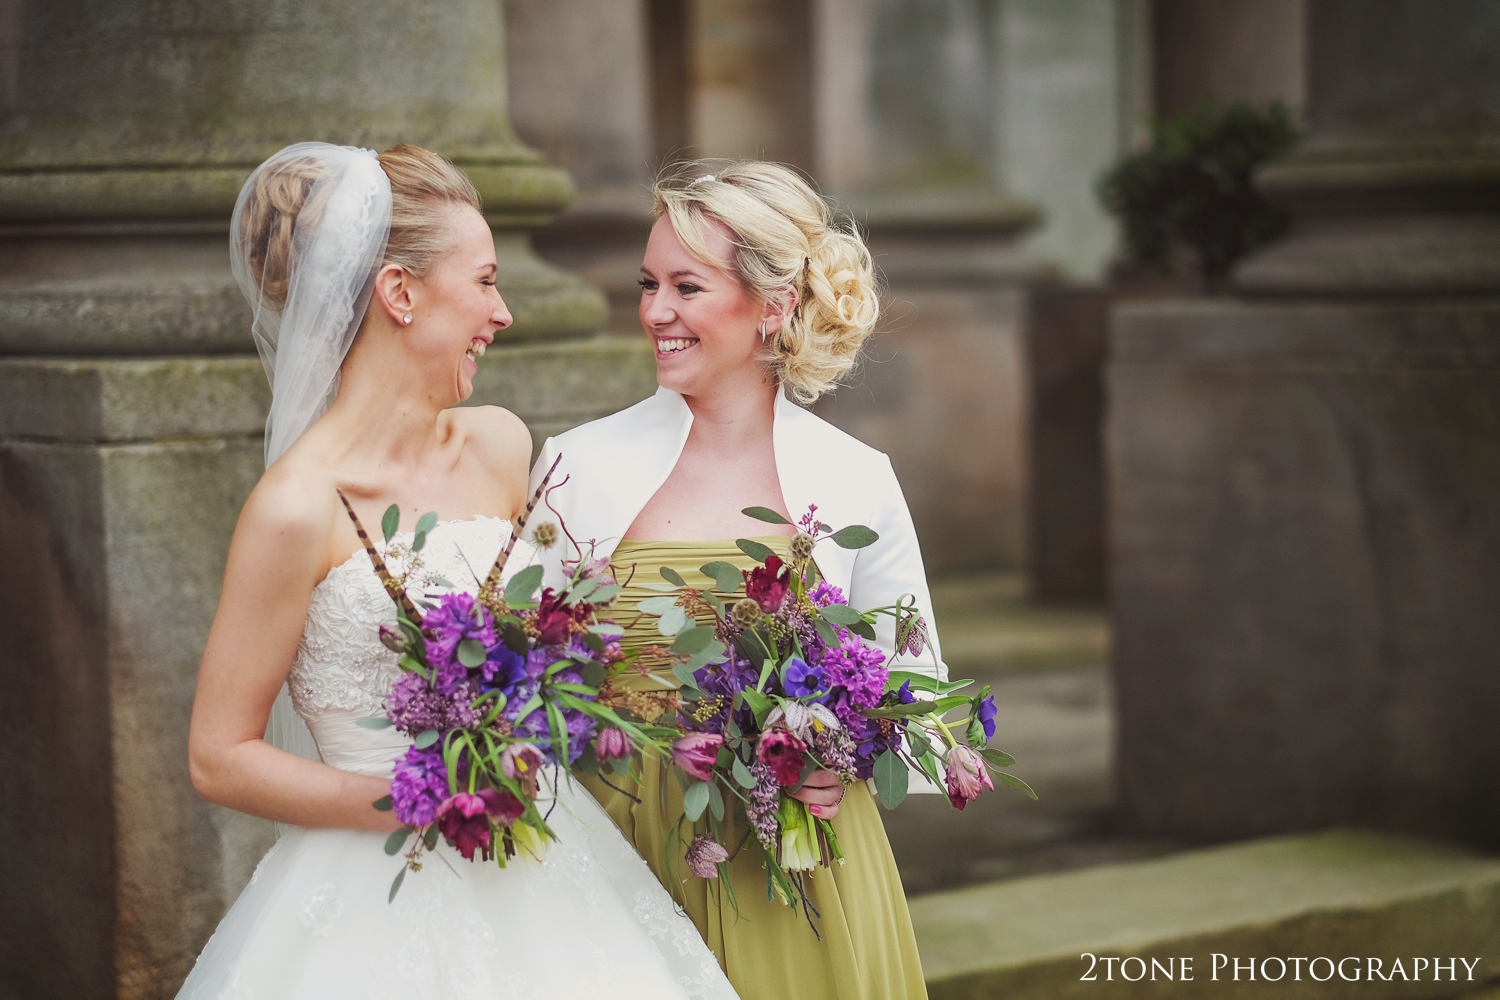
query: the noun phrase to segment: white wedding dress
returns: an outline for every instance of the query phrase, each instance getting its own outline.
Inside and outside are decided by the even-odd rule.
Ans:
[[[492,863],[466,861],[442,842],[418,872],[408,872],[394,902],[386,898],[403,859],[385,854],[383,832],[293,829],[272,847],[202,953],[178,996],[195,1000],[427,1000],[431,998],[732,998],[736,995],[693,925],[674,905],[641,858],[586,790],[563,783],[549,821],[560,837],[541,862],[518,856],[503,870]],[[394,730],[360,728],[355,720],[384,713],[384,695],[400,674],[394,655],[378,642],[378,625],[393,618],[393,608],[362,550],[329,573],[313,592],[305,629],[288,682],[297,712],[309,725],[325,763],[344,770],[385,777],[408,743]],[[421,553],[421,576],[442,577],[472,591],[510,536],[510,525],[499,518],[439,523]],[[521,544],[511,564],[522,568],[533,553]]]

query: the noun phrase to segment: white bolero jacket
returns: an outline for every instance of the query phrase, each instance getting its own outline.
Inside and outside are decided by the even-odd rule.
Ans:
[[[842,588],[852,607],[871,608],[891,605],[910,593],[926,621],[930,644],[920,657],[898,653],[892,665],[947,679],[918,541],[905,499],[888,457],[778,394],[774,418],[775,461],[786,507],[795,521],[814,503],[820,520],[836,529],[860,523],[877,532],[879,540],[864,549],[846,550],[829,541],[818,542],[814,557],[824,578]],[[573,538],[586,547],[592,540],[594,557],[610,556],[634,520],[671,474],[685,445],[694,416],[680,394],[661,387],[654,396],[626,409],[547,439],[532,472],[532,491],[559,455],[561,459],[551,484],[567,483],[550,493],[550,504]],[[562,580],[561,561],[577,555],[566,539],[541,554],[549,585]],[[890,656],[894,651],[896,622],[891,616],[880,615],[875,627],[878,645]],[[532,517],[529,528],[552,518],[543,506]]]

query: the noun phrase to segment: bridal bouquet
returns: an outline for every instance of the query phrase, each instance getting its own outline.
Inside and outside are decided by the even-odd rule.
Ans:
[[[878,615],[895,618],[897,650],[919,656],[927,645],[926,625],[909,597],[885,608],[853,609],[839,588],[819,579],[812,557],[816,546],[828,542],[850,549],[868,546],[879,538],[870,528],[854,525],[836,531],[819,520],[812,506],[791,539],[789,564],[758,541],[739,539],[736,545],[759,564],[744,573],[725,561],[702,566],[722,594],[744,589],[747,597],[727,606],[715,593],[688,588],[679,574],[663,567],[663,596],[641,602],[641,611],[661,617],[657,627],[670,641],[674,675],[682,683],[679,722],[687,734],[673,742],[671,757],[683,776],[685,819],[695,826],[686,861],[695,876],[727,880],[726,817],[742,815],[764,859],[770,897],[809,908],[800,874],[844,859],[833,826],[790,795],[818,768],[835,773],[845,785],[872,777],[882,805],[894,809],[907,794],[910,764],[946,791],[958,810],[994,784],[989,774],[1035,798],[1025,781],[1005,771],[1014,758],[989,744],[994,735],[996,710],[987,685],[975,694],[957,694],[972,681],[942,682],[922,673],[891,669],[874,640]],[[790,524],[768,508],[751,507],[743,513],[769,523]]]
[[[388,570],[345,499],[346,506],[380,578],[397,604],[396,622],[381,627],[380,640],[398,655],[403,674],[387,695],[385,716],[360,721],[371,729],[393,726],[414,740],[395,765],[390,795],[376,802],[376,809],[393,810],[404,826],[389,837],[385,851],[394,856],[416,835],[389,893],[393,900],[408,870],[419,870],[422,851],[432,851],[441,836],[465,858],[504,863],[521,849],[538,858],[555,835],[548,825],[542,788],[555,785],[583,755],[606,760],[626,759],[675,732],[629,720],[599,699],[600,688],[627,663],[618,643],[623,630],[596,615],[621,590],[602,566],[582,566],[560,590],[541,589],[542,567],[527,567],[501,587],[501,572],[525,523],[525,515],[476,596],[458,591],[415,603]],[[418,552],[437,518],[429,513],[419,522],[411,549]],[[388,509],[383,526],[388,545],[398,525],[399,509]]]

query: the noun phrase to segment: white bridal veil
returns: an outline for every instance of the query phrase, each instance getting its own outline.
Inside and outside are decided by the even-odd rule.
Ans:
[[[253,335],[273,392],[265,433],[265,460],[268,468],[326,411],[337,391],[340,366],[362,321],[385,250],[391,218],[391,193],[388,179],[372,151],[317,142],[296,144],[279,151],[254,171],[240,192],[231,221],[230,250],[233,275],[253,308]],[[252,203],[259,197],[291,200],[309,180],[311,184],[294,221],[284,300],[266,294],[265,275],[258,279],[250,262],[264,254],[267,229],[257,225],[247,232],[245,214],[270,207]],[[272,709],[266,737],[274,745],[316,760],[318,753],[310,731],[295,712],[284,686]]]

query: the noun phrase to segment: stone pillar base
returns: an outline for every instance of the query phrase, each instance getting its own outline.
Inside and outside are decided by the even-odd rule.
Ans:
[[[1120,788],[1127,816],[1143,831],[1185,838],[1224,839],[1343,823],[1368,823],[1500,846],[1500,728],[1493,723],[1500,688],[1500,384],[1500,298],[1455,301],[1257,304],[1232,301],[1166,301],[1121,306],[1114,315],[1108,373],[1107,475],[1110,485],[1110,569],[1120,724]]]

